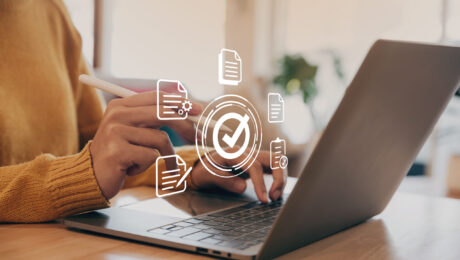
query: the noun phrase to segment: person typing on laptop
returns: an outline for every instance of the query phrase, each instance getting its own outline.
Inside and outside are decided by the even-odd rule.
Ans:
[[[186,181],[195,189],[220,188],[237,193],[243,192],[247,186],[245,180],[239,177],[226,179],[216,177],[209,173],[201,166],[195,149],[190,148],[174,149],[167,135],[157,128],[167,125],[190,141],[194,141],[196,129],[191,121],[159,121],[154,115],[155,107],[162,104],[155,104],[154,91],[115,100],[109,103],[104,114],[96,92],[91,88],[78,82],[78,75],[88,73],[81,51],[81,39],[61,1],[0,0],[0,82],[0,101],[2,110],[0,116],[0,222],[34,222],[47,221],[77,213],[110,206],[108,200],[117,194],[120,189],[140,185],[154,185],[154,171],[152,165],[158,156],[177,153],[190,165],[196,165]],[[274,183],[267,192],[263,179],[264,166],[269,166],[269,153],[261,152],[256,162],[248,173],[254,184],[259,201],[266,202],[280,198],[284,184],[284,174],[280,169],[273,172]],[[191,115],[201,114],[201,107],[194,103]],[[158,169],[169,167],[162,162]]]

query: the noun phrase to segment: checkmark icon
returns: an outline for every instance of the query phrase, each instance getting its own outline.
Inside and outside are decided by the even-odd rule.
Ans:
[[[240,122],[237,128],[231,137],[227,134],[226,133],[222,139],[230,148],[233,148],[241,135],[244,129],[247,127],[249,119],[250,119],[248,115],[245,114],[243,118]]]

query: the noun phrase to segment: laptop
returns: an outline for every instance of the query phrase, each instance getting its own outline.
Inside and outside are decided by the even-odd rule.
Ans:
[[[220,195],[190,191],[168,198],[151,199],[122,207],[112,207],[66,218],[63,223],[70,228],[100,233],[122,238],[224,258],[245,259],[270,259],[283,254],[363,222],[378,214],[386,207],[447,104],[458,88],[460,77],[460,48],[445,46],[383,40],[378,40],[371,48],[311,155],[291,193],[282,200],[261,204],[248,195],[238,196]]]

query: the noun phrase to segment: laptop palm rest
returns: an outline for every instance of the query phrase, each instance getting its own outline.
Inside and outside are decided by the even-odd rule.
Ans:
[[[145,234],[148,230],[187,218],[245,204],[256,199],[255,193],[252,189],[248,189],[244,194],[238,195],[227,193],[211,193],[191,191],[164,198],[156,198],[134,203],[119,207],[112,207],[69,217],[64,220],[66,225],[70,227],[113,235],[117,235],[107,230],[138,234]]]

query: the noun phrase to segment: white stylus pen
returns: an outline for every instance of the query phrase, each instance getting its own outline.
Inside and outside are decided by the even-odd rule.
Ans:
[[[137,94],[137,93],[133,91],[114,84],[88,75],[83,74],[78,77],[80,82],[93,87],[113,94],[120,97],[126,97],[131,96]],[[197,124],[198,124],[200,120],[198,116],[188,116],[187,119]],[[220,129],[228,132],[232,132],[234,131],[223,124]],[[211,120],[208,125],[211,129],[215,127],[216,121]],[[204,119],[203,117],[202,124],[207,121],[205,117]]]

